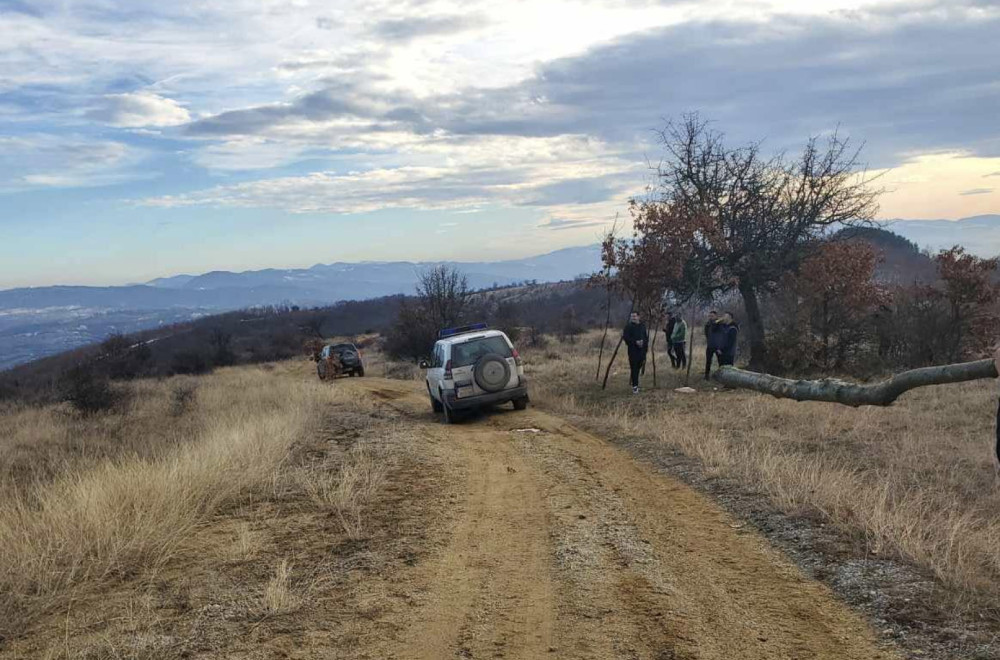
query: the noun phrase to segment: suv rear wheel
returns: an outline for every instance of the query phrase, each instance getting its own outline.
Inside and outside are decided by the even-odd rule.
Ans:
[[[443,412],[443,422],[446,424],[450,424],[454,423],[455,419],[454,412],[450,408],[445,401],[444,392],[440,392],[442,412]]]
[[[529,401],[529,397],[525,396],[513,399],[513,406],[515,410],[524,410],[527,408]]]
[[[438,400],[434,398],[430,391],[428,386],[428,393],[433,413],[442,413],[443,409],[442,403]]]

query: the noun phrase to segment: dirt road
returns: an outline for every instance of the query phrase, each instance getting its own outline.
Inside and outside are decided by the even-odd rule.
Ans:
[[[408,605],[384,610],[394,632],[370,638],[359,632],[360,654],[373,658],[509,658],[790,659],[825,658],[869,660],[898,657],[878,645],[866,624],[833,597],[824,586],[808,579],[753,531],[743,527],[702,495],[640,463],[608,443],[540,410],[497,410],[448,427],[432,415],[422,384],[372,378],[341,383],[400,411],[408,427],[434,449],[448,484],[448,505],[433,523],[440,541],[426,559],[391,578],[393,598]]]

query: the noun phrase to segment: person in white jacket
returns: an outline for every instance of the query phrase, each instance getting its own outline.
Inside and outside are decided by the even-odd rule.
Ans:
[[[673,365],[676,369],[681,369],[687,366],[687,350],[686,346],[687,340],[687,324],[679,314],[675,314],[676,320],[672,329],[671,335],[668,339],[671,350],[674,356]]]

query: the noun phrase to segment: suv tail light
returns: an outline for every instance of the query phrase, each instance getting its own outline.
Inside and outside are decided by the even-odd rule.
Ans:
[[[513,357],[515,360],[515,365],[518,366],[522,366],[522,361],[516,348],[512,349],[512,353]]]
[[[452,367],[452,361],[448,360],[445,366],[444,375],[444,380],[453,380]]]

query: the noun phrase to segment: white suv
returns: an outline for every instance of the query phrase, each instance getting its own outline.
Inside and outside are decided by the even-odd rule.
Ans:
[[[529,401],[521,358],[506,334],[498,330],[488,330],[486,324],[475,324],[464,327],[439,331],[440,339],[435,343],[432,360],[421,362],[421,367],[427,369],[426,384],[434,412],[443,412],[446,424],[454,421],[454,411],[512,402],[516,411],[525,409]]]

